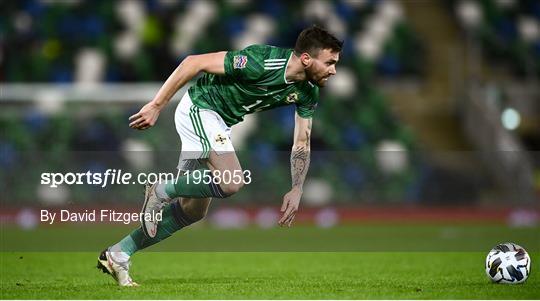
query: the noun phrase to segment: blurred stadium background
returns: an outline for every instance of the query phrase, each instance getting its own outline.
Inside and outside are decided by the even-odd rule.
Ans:
[[[174,128],[173,111],[182,93],[177,94],[153,129],[139,133],[128,128],[127,118],[152,98],[172,70],[189,54],[235,49],[259,43],[292,48],[298,32],[314,23],[324,26],[346,41],[336,75],[321,93],[321,100],[314,121],[311,165],[298,222],[315,223],[323,227],[362,221],[397,221],[495,222],[503,225],[537,227],[539,222],[540,174],[540,84],[540,1],[504,0],[395,1],[391,0],[221,1],[122,0],[118,1],[3,1],[0,22],[0,100],[0,166],[2,223],[26,228],[47,227],[39,224],[39,209],[116,207],[137,212],[142,197],[140,185],[101,187],[78,185],[49,188],[39,183],[41,172],[104,172],[109,167],[134,172],[175,170],[180,142]],[[290,187],[289,154],[292,138],[294,107],[249,116],[244,123],[233,128],[233,139],[243,167],[253,171],[255,180],[240,193],[226,200],[215,200],[206,223],[222,227],[241,227],[256,223],[265,227],[274,225],[282,195]]]

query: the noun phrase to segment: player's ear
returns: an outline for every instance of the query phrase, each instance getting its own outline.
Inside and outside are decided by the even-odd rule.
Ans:
[[[300,55],[300,61],[301,61],[304,68],[306,68],[310,67],[313,62],[312,63],[312,58],[310,54],[306,52],[305,52]]]

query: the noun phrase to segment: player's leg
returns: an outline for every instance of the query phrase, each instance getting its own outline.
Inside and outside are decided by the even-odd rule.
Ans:
[[[158,242],[170,236],[176,231],[197,221],[197,216],[201,216],[201,213],[196,214],[197,209],[206,213],[206,208],[198,208],[188,205],[194,201],[182,201],[187,205],[183,206],[179,202],[173,202],[166,205],[162,212],[162,219],[160,223],[159,231],[154,232],[152,238],[148,237],[143,230],[144,225],[135,230],[118,242],[101,253],[98,259],[98,267],[104,272],[112,275],[120,286],[136,286],[129,276],[130,256],[134,253]],[[183,145],[193,145],[194,138],[193,129],[186,120],[190,119],[188,115],[189,109],[192,105],[189,95],[186,93],[177,108],[175,115],[175,123]],[[178,168],[182,170],[197,169],[201,164],[196,160],[189,160],[181,156]],[[201,200],[201,204],[209,204],[211,199]],[[184,212],[183,207],[187,208],[188,213]],[[157,230],[157,220],[156,222],[156,230]]]
[[[213,150],[209,152],[208,168],[200,168],[189,172],[179,177],[173,181],[169,181],[165,183],[156,185],[156,192],[149,191],[151,199],[154,193],[158,198],[165,202],[178,197],[187,198],[208,198],[210,197],[223,198],[227,197],[239,191],[243,186],[244,180],[241,167],[238,159],[234,151],[220,152]],[[233,175],[237,176],[233,181]],[[230,173],[226,177],[225,173]]]
[[[105,250],[99,255],[97,267],[106,273],[111,274],[120,286],[136,286],[129,276],[130,258],[134,253],[158,242],[170,236],[175,232],[192,223],[186,216],[182,214],[181,206],[176,201],[164,208],[162,212],[162,220],[159,229],[152,239],[147,237],[141,227],[134,230],[120,241]]]
[[[191,171],[180,176],[176,179],[148,187],[146,191],[145,200],[142,211],[149,216],[155,216],[155,213],[161,211],[162,207],[173,199],[178,198],[188,198],[201,199],[214,197],[219,198],[225,198],[237,192],[243,186],[243,178],[238,182],[238,176],[242,177],[242,171],[230,139],[230,129],[216,112],[209,110],[202,110],[193,105],[187,92],[182,100],[175,114],[175,120],[177,131],[181,137],[182,147],[180,162],[196,162],[200,164],[204,162],[208,163],[208,167],[183,169]],[[142,228],[147,236],[154,237],[159,224],[159,220],[145,219],[142,223]],[[237,174],[236,181],[225,182],[222,174],[228,170],[232,175]]]
[[[245,183],[243,175],[243,171],[239,161],[235,152],[233,151],[220,152],[211,150],[207,164],[217,177],[217,179],[214,179],[219,185],[220,190],[227,196],[233,195],[241,189]],[[229,173],[230,177],[225,175],[225,173]]]
[[[181,199],[170,204],[163,209],[162,214],[162,220],[159,224],[157,232],[153,238],[147,237],[141,227],[136,229],[117,243],[103,251],[98,258],[98,268],[104,272],[112,275],[119,285],[124,286],[137,286],[138,284],[133,281],[129,275],[130,257],[136,252],[142,250],[163,240],[169,237],[174,233],[200,220],[206,216],[211,199],[207,198],[205,199]]]
[[[196,222],[202,219],[206,216],[209,206],[211,202],[211,198],[189,198],[179,197],[179,203],[182,210],[185,214],[191,221]],[[181,155],[178,167],[180,175],[185,175],[187,172],[199,169],[205,162],[207,160],[184,160]],[[158,196],[161,197],[169,197],[167,196]]]
[[[205,198],[212,197],[223,198],[235,193],[243,186],[243,177],[241,168],[230,139],[230,129],[218,114],[209,110],[203,110],[191,105],[189,110],[185,107],[177,111],[176,118],[177,129],[182,141],[182,156],[181,161],[193,160],[197,159],[198,162],[207,161],[209,168],[190,169],[190,173],[183,175],[172,181],[155,185],[155,192],[150,190],[146,197],[150,205],[144,208],[144,212],[154,212],[159,209],[160,203],[165,203],[172,199],[179,197],[188,198]],[[223,182],[223,174],[226,170],[236,176],[235,181]],[[190,100],[187,96],[185,104],[190,104]],[[240,182],[237,177],[241,177]]]
[[[165,207],[162,212],[162,219],[159,225],[156,235],[152,238],[147,237],[144,233],[141,228],[135,230],[118,243],[111,247],[111,251],[116,252],[122,252],[126,254],[117,254],[120,256],[128,257],[137,252],[161,241],[169,237],[175,232],[196,222],[205,217],[211,200],[210,198],[200,199],[182,199],[173,202]]]
[[[112,247],[112,251],[121,251],[123,256],[130,256],[134,253],[150,246],[169,237],[175,232],[200,220],[206,215],[211,198],[180,198],[165,206],[162,212],[162,219],[156,225],[160,226],[152,228],[151,236],[147,235],[144,230],[144,224],[139,228],[134,231],[117,244]],[[181,175],[185,174],[191,169],[199,168],[201,163],[199,160],[184,160],[181,156],[178,168]]]
[[[206,217],[211,201],[211,198],[198,199],[192,198],[180,198],[180,204],[184,212],[191,220],[195,222],[201,220]]]

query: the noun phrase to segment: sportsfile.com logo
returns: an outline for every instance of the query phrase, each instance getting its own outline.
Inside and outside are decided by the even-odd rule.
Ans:
[[[252,183],[252,174],[250,170],[235,170],[231,171],[227,170],[222,171],[218,170],[197,170],[184,172],[179,170],[176,174],[172,173],[139,173],[135,176],[129,172],[125,172],[120,169],[108,169],[104,172],[93,172],[89,171],[83,172],[69,172],[65,173],[53,172],[55,173],[45,172],[41,174],[41,184],[49,186],[51,188],[56,188],[62,185],[92,185],[103,188],[109,185],[135,185],[176,183],[181,176],[186,177],[187,184],[193,183],[194,184],[208,184],[212,183],[217,184],[242,184],[246,185]]]
[[[109,185],[116,185],[145,184],[164,183],[167,181],[173,181],[181,175],[179,170],[177,174],[171,173],[139,173],[135,176],[129,172],[125,172],[120,169],[108,169],[104,172],[94,172],[88,171],[84,172],[50,173],[45,172],[41,174],[41,185],[47,185],[52,188],[56,188],[61,185],[93,185],[104,188]]]

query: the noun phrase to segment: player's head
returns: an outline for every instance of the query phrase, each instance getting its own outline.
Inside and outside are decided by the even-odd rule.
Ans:
[[[323,28],[314,25],[303,30],[298,37],[294,49],[295,55],[299,57],[301,62],[304,67],[306,73],[307,79],[321,87],[325,86],[329,77],[336,74],[336,64],[339,59],[339,55],[341,51],[343,43]]]

